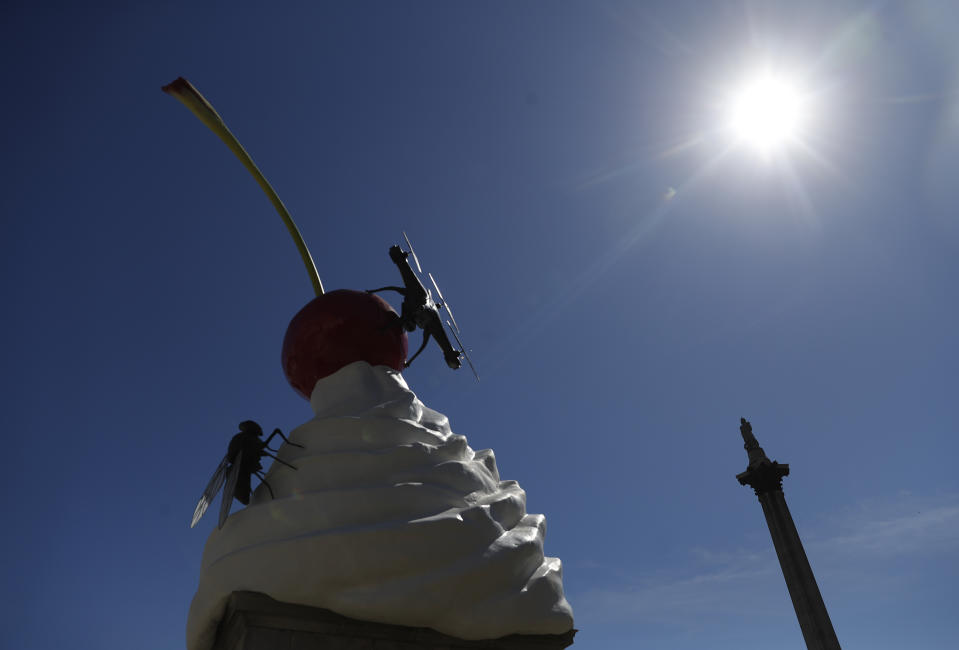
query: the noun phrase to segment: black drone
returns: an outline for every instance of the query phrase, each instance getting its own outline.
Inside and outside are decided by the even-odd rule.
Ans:
[[[367,291],[373,293],[389,290],[398,292],[403,298],[398,324],[408,332],[412,332],[418,327],[422,329],[424,334],[421,346],[405,364],[407,368],[423,350],[432,336],[442,350],[447,365],[454,370],[461,367],[460,357],[464,357],[478,380],[479,377],[459,336],[460,330],[449,306],[431,273],[427,274],[436,292],[439,301],[434,300],[430,291],[424,285],[407,260],[411,255],[418,271],[422,274],[422,269],[408,237],[404,231],[404,238],[410,250],[406,253],[400,246],[394,245],[389,250],[390,259],[397,265],[404,283],[405,287],[389,286]],[[459,346],[460,350],[455,349],[447,336],[439,310],[445,310],[449,317],[444,321]]]

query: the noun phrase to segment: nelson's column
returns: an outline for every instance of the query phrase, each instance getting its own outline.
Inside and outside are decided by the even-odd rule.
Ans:
[[[742,417],[740,429],[745,443],[744,447],[748,453],[748,468],[736,476],[740,483],[753,488],[761,504],[806,645],[809,650],[840,650],[840,646],[820,592],[783,494],[782,487],[782,478],[789,474],[789,466],[768,459],[752,432],[752,426]]]

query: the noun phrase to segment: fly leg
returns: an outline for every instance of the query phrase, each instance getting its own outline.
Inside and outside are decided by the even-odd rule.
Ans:
[[[260,471],[256,471],[255,473],[261,481],[261,483],[267,487],[272,499],[276,499],[275,498],[274,494],[270,485],[266,480],[264,475]]]
[[[297,470],[297,468],[289,463],[280,459],[274,455],[269,453],[265,451],[261,451],[261,455],[267,456],[284,465],[294,470]]]
[[[428,342],[430,337],[430,333],[425,329],[423,330],[424,334],[423,341],[420,347],[416,352],[410,359],[405,362],[404,367],[409,367],[415,358],[423,351],[426,346]]]
[[[265,441],[263,445],[265,449],[269,449],[268,445],[275,435],[279,435],[287,444],[301,448],[305,448],[303,446],[292,442],[287,438],[283,434],[279,428],[276,428],[271,434]],[[270,449],[270,451],[277,451],[279,450],[274,450]]]

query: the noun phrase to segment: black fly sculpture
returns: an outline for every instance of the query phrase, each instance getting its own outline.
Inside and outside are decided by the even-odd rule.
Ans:
[[[454,370],[461,367],[461,356],[465,358],[478,381],[479,377],[459,336],[459,328],[449,306],[431,273],[427,274],[436,292],[438,300],[434,300],[430,291],[424,285],[409,263],[408,258],[412,257],[418,271],[422,274],[422,269],[408,237],[404,231],[404,236],[410,252],[403,251],[401,247],[395,245],[389,248],[389,256],[399,269],[405,287],[389,286],[367,291],[373,293],[389,290],[398,292],[403,298],[398,324],[408,332],[412,332],[418,327],[422,329],[424,334],[421,346],[405,364],[407,368],[423,350],[432,336],[442,350],[447,365]],[[449,317],[445,322],[461,349],[455,349],[447,336],[440,310],[445,310]]]
[[[272,489],[262,473],[261,457],[267,456],[292,469],[297,468],[269,453],[278,451],[267,447],[276,434],[290,445],[302,448],[302,446],[290,442],[277,427],[265,441],[260,440],[263,434],[261,427],[255,421],[247,420],[239,424],[240,432],[232,437],[225,456],[213,474],[196,507],[191,524],[192,529],[204,514],[222,486],[226,483],[223,495],[219,518],[218,528],[222,528],[229,514],[231,505],[234,498],[244,505],[248,505],[251,497],[251,478],[253,474],[257,475],[273,497]]]

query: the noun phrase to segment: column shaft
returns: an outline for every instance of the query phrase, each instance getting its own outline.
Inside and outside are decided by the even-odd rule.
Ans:
[[[813,650],[840,650],[840,646],[820,592],[783,494],[782,490],[771,490],[760,495],[759,498],[797,617],[808,649]]]

